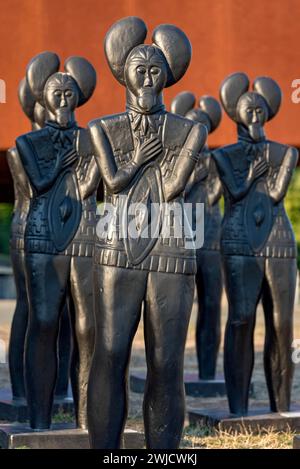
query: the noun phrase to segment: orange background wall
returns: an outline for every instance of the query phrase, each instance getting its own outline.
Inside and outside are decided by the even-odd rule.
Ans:
[[[29,130],[29,125],[19,106],[17,98],[17,86],[24,74],[26,65],[32,56],[44,50],[56,51],[61,57],[62,61],[70,55],[82,55],[91,61],[97,69],[99,79],[96,91],[91,101],[77,112],[79,124],[84,125],[91,119],[100,115],[122,111],[124,107],[124,89],[113,78],[104,59],[103,48],[103,38],[110,25],[119,18],[134,14],[143,18],[151,31],[159,23],[173,23],[184,29],[193,44],[193,56],[191,65],[183,80],[165,92],[165,100],[168,107],[172,97],[181,90],[188,89],[199,95],[206,94],[217,96],[220,83],[226,75],[235,71],[245,71],[252,79],[259,75],[269,75],[278,81],[284,93],[284,101],[279,115],[267,127],[268,137],[300,146],[300,104],[293,104],[291,100],[291,81],[300,77],[300,0],[104,0],[0,0],[0,77],[7,83],[7,104],[0,104],[0,151],[12,145],[16,136]],[[225,115],[220,128],[210,138],[211,145],[219,145],[235,141],[235,126]]]

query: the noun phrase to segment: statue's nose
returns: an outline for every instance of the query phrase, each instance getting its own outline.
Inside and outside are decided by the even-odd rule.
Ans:
[[[64,94],[62,94],[61,97],[60,103],[60,107],[65,107],[67,104],[66,99]]]
[[[145,75],[144,86],[145,87],[151,87],[153,84],[152,78],[150,73],[148,73]]]
[[[253,111],[252,118],[252,123],[257,123],[258,121],[258,116],[256,111]]]

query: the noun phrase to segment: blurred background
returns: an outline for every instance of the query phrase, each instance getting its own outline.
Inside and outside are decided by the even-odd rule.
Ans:
[[[98,73],[98,85],[92,100],[77,112],[78,124],[85,126],[89,120],[101,115],[123,111],[125,103],[124,89],[111,75],[103,54],[103,37],[113,22],[122,17],[132,15],[140,16],[147,23],[149,32],[148,42],[151,42],[151,32],[159,23],[173,23],[182,28],[190,38],[193,48],[192,63],[184,78],[176,85],[166,90],[165,101],[168,108],[171,100],[179,91],[191,90],[199,97],[205,93],[217,97],[220,84],[225,76],[236,71],[245,71],[252,81],[257,75],[267,75],[279,82],[283,92],[282,107],[277,117],[265,127],[269,138],[300,147],[300,105],[292,102],[292,82],[300,77],[300,49],[298,45],[300,17],[300,4],[299,0],[228,0],[34,0],[0,0],[1,21],[0,32],[0,79],[6,83],[6,103],[0,104],[0,253],[4,267],[8,261],[8,239],[13,200],[13,187],[5,156],[6,150],[13,145],[17,136],[30,130],[29,123],[21,111],[17,97],[17,87],[25,72],[25,68],[31,57],[45,50],[54,51],[60,55],[62,63],[69,55],[82,55],[92,62]],[[286,203],[297,237],[300,243],[300,175],[297,169]],[[236,141],[236,128],[225,115],[217,131],[210,136],[209,143],[213,148]]]

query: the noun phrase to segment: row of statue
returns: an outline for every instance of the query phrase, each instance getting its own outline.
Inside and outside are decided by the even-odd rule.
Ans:
[[[96,72],[88,61],[80,57],[70,57],[60,72],[60,58],[53,52],[43,52],[32,59],[18,90],[23,110],[32,123],[32,131],[16,139],[16,147],[9,150],[8,159],[15,186],[15,208],[12,226],[11,250],[17,288],[17,305],[12,326],[9,359],[14,399],[27,399],[31,427],[36,430],[50,429],[54,394],[62,394],[56,381],[67,382],[69,370],[68,351],[68,313],[70,318],[72,341],[71,379],[78,428],[88,428],[92,448],[119,448],[128,410],[127,378],[132,342],[140,320],[143,305],[147,375],[143,408],[147,448],[178,448],[182,433],[185,411],[183,376],[184,349],[196,283],[199,305],[196,339],[200,379],[214,379],[220,338],[220,310],[223,270],[229,308],[225,337],[224,365],[230,412],[237,415],[247,415],[249,390],[254,360],[253,338],[257,305],[262,300],[266,321],[264,364],[271,410],[275,412],[289,410],[293,372],[291,353],[296,272],[296,248],[294,236],[283,203],[298,158],[297,149],[266,139],[264,124],[275,116],[280,106],[281,94],[279,87],[271,78],[262,77],[255,79],[251,91],[248,77],[243,73],[235,73],[224,80],[219,91],[223,109],[237,126],[237,143],[210,152],[206,143],[207,135],[217,128],[221,120],[221,107],[216,99],[204,95],[197,105],[193,93],[182,92],[172,100],[171,112],[167,112],[163,103],[163,89],[180,81],[191,61],[191,45],[185,33],[173,25],[160,25],[153,32],[151,45],[144,45],[148,28],[140,18],[129,17],[116,22],[107,33],[104,43],[106,58],[112,74],[126,90],[126,112],[93,120],[86,128],[80,128],[75,121],[75,110],[91,98],[96,85]],[[175,237],[171,228],[168,238],[161,229],[163,212],[157,217],[158,236],[142,238],[142,226],[152,221],[140,215],[136,238],[118,236],[118,229],[105,237],[96,236],[97,213],[96,194],[101,178],[104,186],[104,203],[117,209],[120,201],[126,199],[125,216],[128,223],[130,204],[205,203],[205,241],[200,249],[186,248],[184,229],[181,238]],[[223,193],[225,201],[223,222],[219,202]],[[114,229],[125,221],[119,218]],[[168,223],[174,228],[172,216]]]

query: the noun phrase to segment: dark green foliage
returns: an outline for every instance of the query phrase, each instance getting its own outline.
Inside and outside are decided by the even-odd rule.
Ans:
[[[300,266],[300,167],[298,167],[295,172],[286,197],[285,200],[285,206],[292,224],[295,234],[297,242],[298,248],[298,270]]]
[[[8,255],[9,253],[9,246],[10,226],[12,216],[13,206],[13,205],[8,203],[0,203],[0,256],[3,255]]]

